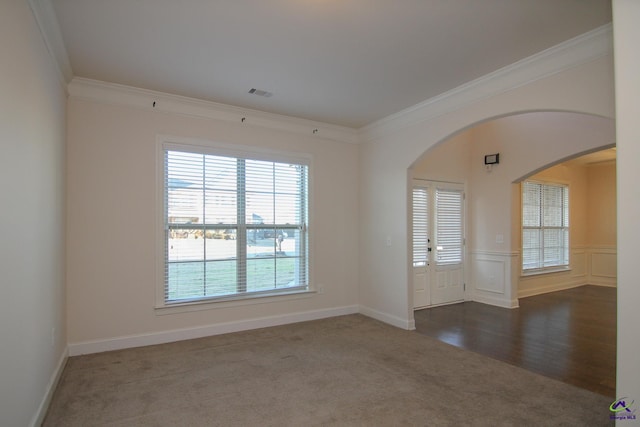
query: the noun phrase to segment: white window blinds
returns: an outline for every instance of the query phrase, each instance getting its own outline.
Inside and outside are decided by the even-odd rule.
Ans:
[[[429,192],[427,188],[421,187],[413,187],[413,266],[416,267],[426,266],[428,262],[429,232],[428,216]]]
[[[304,164],[282,163],[277,162],[164,149],[164,182],[165,280],[164,299],[167,304],[197,300],[245,296],[308,288],[308,166]]]
[[[464,241],[463,238],[463,192],[459,190],[439,189],[436,190],[436,263],[439,265],[456,264],[462,262]]]
[[[533,272],[537,270],[543,271],[550,268],[568,267],[569,263],[569,203],[568,186],[559,184],[541,183],[526,180],[522,185],[522,265],[523,271]]]

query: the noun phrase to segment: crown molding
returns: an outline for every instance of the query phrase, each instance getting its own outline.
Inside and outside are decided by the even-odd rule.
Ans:
[[[372,141],[414,125],[459,109],[476,102],[519,87],[605,56],[613,52],[613,43],[612,24],[607,24],[528,57],[441,94],[367,125],[359,129],[360,141]]]
[[[241,121],[245,124],[313,136],[318,138],[350,143],[355,143],[375,140],[421,122],[426,121],[479,101],[594,60],[612,53],[613,49],[612,25],[608,24],[564,42],[415,105],[367,125],[357,130],[351,128],[223,104],[127,86],[74,77],[57,19],[50,0],[27,0],[31,9],[48,51],[56,66],[60,80],[72,95],[81,98],[148,109],[155,100],[155,110],[196,117],[229,121]]]
[[[60,80],[65,88],[73,77],[73,73],[56,15],[50,0],[28,0],[28,3],[43,39],[48,52],[54,63]]]
[[[245,126],[254,126],[310,136],[315,138],[347,143],[359,143],[357,130],[351,128],[250,109],[242,108],[224,104],[128,86],[83,78],[74,77],[68,86],[70,96],[80,99],[181,115],[191,117],[210,119],[239,123]]]

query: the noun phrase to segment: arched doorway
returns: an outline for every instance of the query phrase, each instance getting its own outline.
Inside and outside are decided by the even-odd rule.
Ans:
[[[521,273],[520,186],[513,183],[550,165],[560,168],[559,163],[602,147],[611,146],[615,141],[613,120],[589,115],[561,112],[535,112],[503,117],[481,123],[457,133],[429,150],[415,162],[409,172],[411,179],[427,179],[439,181],[457,182],[464,185],[467,196],[465,209],[468,213],[466,222],[465,273],[466,290],[463,299],[509,308],[518,307],[518,298],[536,294],[529,289],[524,294],[520,286],[523,281]],[[561,283],[539,288],[538,292],[571,287],[587,283],[590,277],[588,273],[575,274],[585,266],[582,261],[588,252],[588,223],[579,218],[580,209],[576,209],[576,228],[571,255],[573,272],[565,274]],[[489,166],[484,165],[484,155],[499,154],[500,163]],[[576,192],[588,193],[584,186],[576,181],[573,185]],[[446,337],[453,344],[465,340],[459,336],[455,338],[450,334]]]
[[[520,247],[519,226],[512,224],[513,212],[519,210],[519,196],[513,192],[512,184],[535,171],[597,149],[611,146],[615,141],[614,120],[590,115],[566,112],[529,112],[498,118],[480,123],[456,133],[428,150],[414,162],[408,172],[410,182],[416,179],[463,184],[466,194],[465,201],[467,216],[465,227],[465,281],[466,285],[465,298],[505,307],[517,307],[519,266],[518,253]],[[489,168],[484,163],[484,156],[500,153],[500,163]],[[410,252],[413,244],[412,233],[408,233]]]

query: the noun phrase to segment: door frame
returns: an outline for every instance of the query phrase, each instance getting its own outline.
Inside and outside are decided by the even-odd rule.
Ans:
[[[469,276],[468,269],[467,242],[468,219],[467,210],[467,201],[466,197],[467,191],[467,183],[418,178],[414,177],[409,180],[409,201],[408,205],[409,210],[408,219],[409,224],[408,235],[408,263],[408,267],[411,285],[410,300],[411,311],[458,303],[462,301],[458,300],[455,301],[429,305],[416,308],[414,299],[415,297],[415,291],[413,257],[413,230],[414,226],[413,217],[413,191],[416,186],[428,186],[435,190],[439,184],[460,188],[463,193],[463,208],[462,229],[463,238],[462,261],[462,271],[464,285],[463,290],[463,301],[469,301],[469,291],[468,280]],[[430,224],[431,231],[435,231],[434,227]],[[432,213],[431,217],[436,217]],[[431,244],[436,244],[433,240]],[[434,262],[432,258],[429,262]]]

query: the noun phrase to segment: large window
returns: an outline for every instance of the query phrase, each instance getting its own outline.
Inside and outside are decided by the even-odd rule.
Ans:
[[[308,165],[298,160],[293,162],[264,160],[264,156],[231,155],[227,152],[211,152],[199,146],[177,146],[165,144],[163,148],[164,244],[164,305],[205,300],[227,299],[303,290],[308,290]]]
[[[525,274],[568,268],[569,264],[569,190],[567,185],[526,181],[522,185],[522,267]]]

